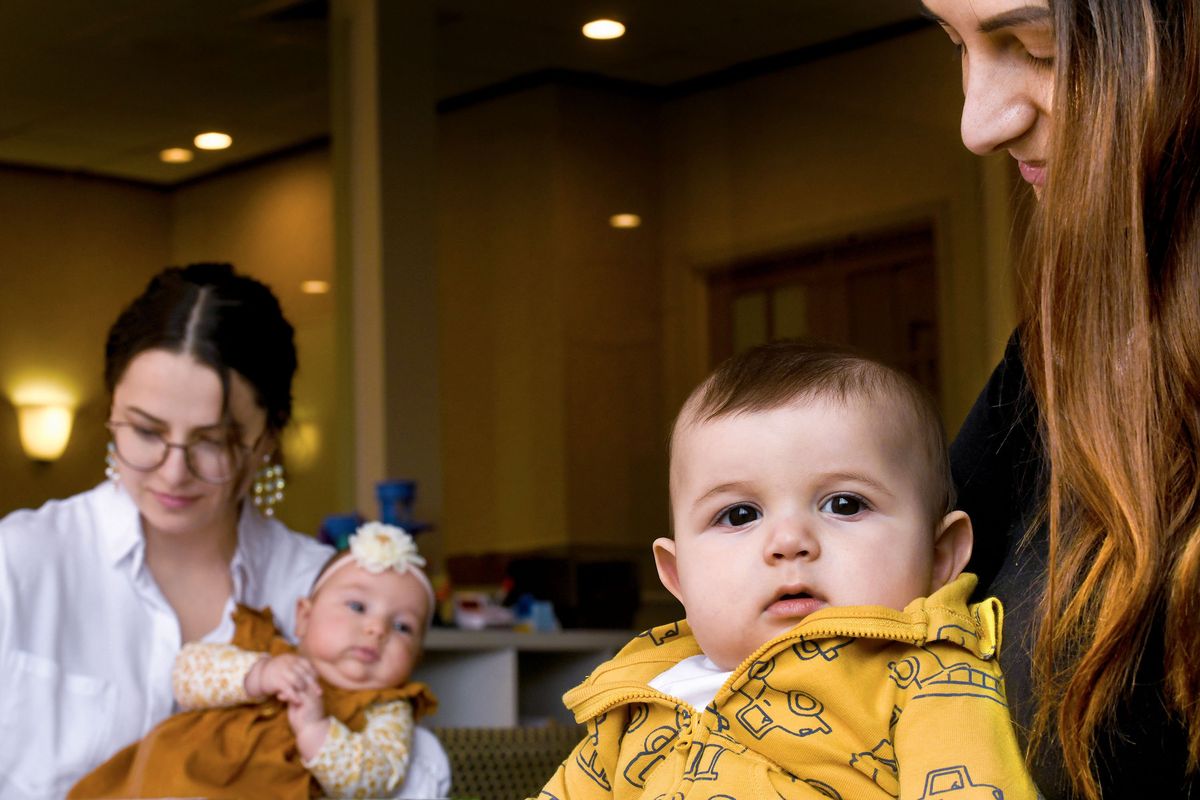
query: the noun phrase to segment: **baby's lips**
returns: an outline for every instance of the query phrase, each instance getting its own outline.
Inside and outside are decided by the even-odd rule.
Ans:
[[[788,584],[780,588],[771,599],[770,605],[785,599],[809,598],[816,599],[821,599],[814,594],[809,587],[801,583],[796,583],[792,584]]]

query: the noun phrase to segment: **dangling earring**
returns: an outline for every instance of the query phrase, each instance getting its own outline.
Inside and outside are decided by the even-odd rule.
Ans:
[[[259,469],[255,475],[252,491],[254,504],[263,514],[269,517],[274,516],[274,507],[284,500],[284,489],[286,485],[282,463],[270,464],[271,455],[264,455],[264,466]]]
[[[107,445],[106,449],[105,466],[105,474],[106,478],[115,484],[119,482],[119,476],[115,453],[116,450],[114,442],[110,441]]]

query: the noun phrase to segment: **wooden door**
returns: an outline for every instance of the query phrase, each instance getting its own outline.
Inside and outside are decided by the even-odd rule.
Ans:
[[[915,229],[854,237],[812,248],[739,263],[709,275],[711,361],[714,365],[727,357],[755,345],[787,338],[809,338],[848,345],[910,374],[936,398],[939,390],[936,265],[932,227],[925,225]]]

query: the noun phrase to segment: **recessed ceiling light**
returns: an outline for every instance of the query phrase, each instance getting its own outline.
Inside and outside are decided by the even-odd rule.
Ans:
[[[612,19],[597,19],[582,25],[582,32],[587,38],[598,40],[609,40],[619,38],[624,35],[626,29],[622,23]]]
[[[310,294],[327,294],[332,287],[328,281],[320,280],[306,280],[301,283],[301,289],[303,293]]]
[[[641,216],[631,213],[619,213],[611,216],[608,223],[614,228],[623,229],[630,229],[639,227],[641,224]]]
[[[225,149],[231,146],[232,142],[232,137],[226,133],[216,132],[206,132],[197,135],[194,139],[194,143],[196,147],[204,150],[218,150]]]
[[[192,161],[194,156],[193,152],[185,148],[169,148],[161,151],[159,155],[161,161],[174,164],[185,163]]]

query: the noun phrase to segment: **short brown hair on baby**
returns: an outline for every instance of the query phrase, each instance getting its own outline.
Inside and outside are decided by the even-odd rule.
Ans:
[[[947,440],[938,410],[929,394],[908,375],[842,346],[796,340],[784,340],[752,348],[726,360],[692,392],[677,416],[672,432],[672,444],[677,431],[685,424],[704,422],[739,413],[769,411],[793,403],[816,399],[850,402],[856,400],[891,401],[906,414],[926,462],[929,507],[934,519],[939,519],[954,508],[955,492],[949,464]]]

